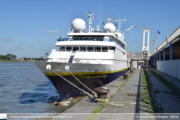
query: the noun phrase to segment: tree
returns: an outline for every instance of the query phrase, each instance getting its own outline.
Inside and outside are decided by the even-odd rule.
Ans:
[[[16,55],[11,54],[8,54],[4,55],[0,55],[0,59],[5,60],[15,60],[17,58]]]

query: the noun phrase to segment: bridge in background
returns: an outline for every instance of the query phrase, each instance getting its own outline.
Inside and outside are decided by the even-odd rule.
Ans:
[[[148,62],[150,54],[149,47],[149,43],[150,29],[152,28],[148,27],[144,27],[142,28],[143,30],[143,39],[142,52],[137,52],[129,53],[128,58],[128,59],[132,59],[138,62],[138,64],[142,64],[140,65],[144,64],[143,65],[148,67],[149,62]],[[145,44],[146,42],[146,38],[145,40],[146,36],[145,38],[146,33],[145,35],[146,32],[148,36],[147,37],[147,44]]]

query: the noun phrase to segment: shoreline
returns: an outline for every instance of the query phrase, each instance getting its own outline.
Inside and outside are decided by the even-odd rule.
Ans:
[[[0,62],[40,62],[38,61],[25,60],[21,61],[22,60],[0,60]]]

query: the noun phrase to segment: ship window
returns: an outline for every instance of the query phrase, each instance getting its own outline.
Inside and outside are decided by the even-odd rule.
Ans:
[[[87,51],[92,52],[93,51],[93,47],[87,47]]]
[[[71,46],[67,46],[66,49],[67,51],[71,51],[72,49],[72,47]]]
[[[61,46],[60,49],[60,51],[65,51],[65,46]]]
[[[98,41],[103,41],[104,36],[75,36],[74,35],[73,40],[80,41],[95,41],[93,40]]]
[[[125,49],[125,45],[121,42],[120,41],[116,41],[116,42],[121,48]]]
[[[95,52],[101,52],[101,47],[95,47]]]
[[[115,52],[115,47],[109,46],[109,50],[114,50]]]
[[[79,47],[75,47],[74,45],[73,50],[74,51],[78,51],[79,49]]]
[[[107,52],[108,51],[108,47],[102,47],[102,52]]]
[[[86,47],[81,46],[80,49],[80,51],[86,51]]]

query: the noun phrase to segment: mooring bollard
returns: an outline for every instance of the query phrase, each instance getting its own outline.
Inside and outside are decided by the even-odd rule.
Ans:
[[[108,88],[104,87],[99,87],[97,88],[96,88],[93,90],[97,93],[98,97],[98,98],[102,99],[106,99],[107,97],[107,93],[111,92],[110,91]]]
[[[126,79],[128,79],[128,74],[126,72],[124,75],[123,73],[123,78]]]

